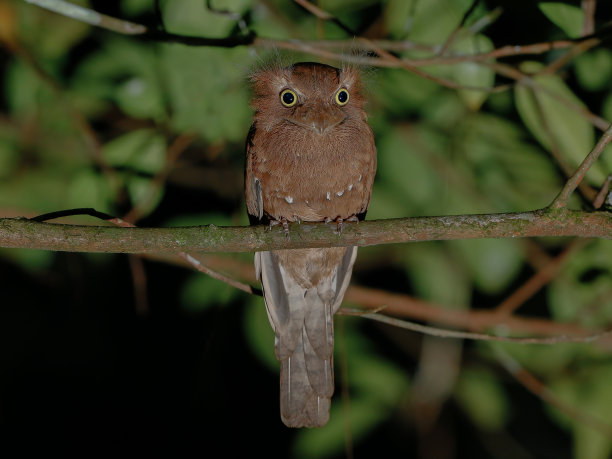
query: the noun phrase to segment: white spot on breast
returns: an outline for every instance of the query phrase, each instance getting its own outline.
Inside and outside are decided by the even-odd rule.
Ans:
[[[336,195],[340,197],[344,194],[344,190],[340,191],[335,194],[338,194]]]
[[[285,197],[286,202],[290,204],[294,203],[293,202],[293,197],[289,196]]]
[[[331,199],[330,192],[327,192],[326,195],[326,199],[329,200]]]
[[[358,182],[361,182],[362,178],[362,176],[360,173],[358,180]]]
[[[351,191],[353,187],[353,184],[350,184],[347,189],[349,190],[347,191]]]

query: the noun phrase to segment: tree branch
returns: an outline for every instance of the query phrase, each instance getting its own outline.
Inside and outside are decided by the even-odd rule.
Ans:
[[[25,248],[73,252],[164,253],[187,251],[214,252],[247,252],[276,249],[342,246],[366,246],[392,243],[460,239],[555,236],[570,236],[612,239],[612,214],[605,212],[589,212],[550,208],[528,212],[470,215],[423,217],[392,219],[345,224],[341,235],[335,232],[336,224],[308,223],[290,225],[290,239],[286,238],[282,228],[269,229],[265,226],[241,227],[218,227],[214,225],[194,227],[160,228],[120,228],[105,226],[86,226],[43,223],[25,219],[0,218],[0,247],[13,248]]]

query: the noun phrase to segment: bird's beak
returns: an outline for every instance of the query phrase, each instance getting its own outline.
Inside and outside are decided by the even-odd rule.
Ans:
[[[335,113],[327,107],[318,106],[310,113],[309,120],[305,120],[307,125],[311,126],[314,131],[321,135],[322,135],[331,128],[343,121],[344,117],[341,112]]]

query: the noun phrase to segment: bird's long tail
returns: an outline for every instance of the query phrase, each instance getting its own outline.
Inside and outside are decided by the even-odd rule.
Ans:
[[[331,398],[334,390],[333,361],[334,334],[333,329],[333,316],[339,307],[349,282],[357,247],[323,249],[303,249],[257,253],[255,258],[256,270],[262,282],[268,315],[275,332],[275,348],[277,359],[281,362],[280,385],[281,418],[286,425],[292,427],[316,427],[325,425],[328,421]]]

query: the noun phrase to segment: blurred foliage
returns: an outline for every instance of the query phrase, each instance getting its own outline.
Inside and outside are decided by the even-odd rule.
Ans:
[[[247,224],[242,194],[243,143],[250,124],[248,73],[262,63],[277,59],[275,50],[256,48],[200,48],[120,36],[43,10],[19,0],[0,0],[1,82],[0,145],[0,210],[3,216],[32,215],[74,207],[90,207],[122,217],[137,208],[138,225]],[[533,77],[540,89],[520,85],[499,93],[487,90],[506,82],[489,66],[468,61],[423,67],[425,71],[467,87],[455,91],[401,69],[366,70],[369,120],[376,134],[378,170],[368,218],[520,211],[546,207],[565,181],[559,161],[575,169],[599,136],[592,124],[558,97],[612,120],[612,51],[599,46],[575,58],[555,74],[541,73],[561,52],[514,58],[508,62]],[[459,445],[449,442],[458,457],[504,457],[501,439],[520,445],[525,457],[540,457],[537,452],[549,447],[550,457],[607,458],[612,452],[612,440],[579,420],[524,394],[519,405],[516,388],[502,370],[489,343],[466,346],[458,375],[446,397],[427,402],[445,420],[423,430],[410,398],[411,381],[423,364],[420,339],[405,332],[373,326],[360,318],[342,318],[337,336],[338,386],[328,427],[316,430],[276,430],[279,457],[342,457],[349,433],[356,450],[384,452],[383,442],[396,446],[397,456],[409,454],[425,431],[445,431],[444,438],[468,435]],[[479,2],[466,18],[472,0],[320,0],[318,4],[367,37],[409,40],[426,46],[398,52],[400,58],[434,57],[444,46],[447,54],[483,53],[509,44],[526,44],[580,36],[584,15],[578,3]],[[362,249],[355,270],[355,281],[415,296],[454,309],[493,308],[532,275],[543,259],[560,253],[567,240],[526,241],[485,239]],[[273,352],[273,337],[262,301],[205,276],[170,267],[162,281],[148,284],[152,318],[168,309],[190,320],[237,316],[217,358],[232,358],[231,372],[250,384],[279,370]],[[608,350],[597,345],[569,344],[544,347],[504,344],[503,349],[567,403],[612,426],[611,362]],[[612,322],[612,249],[609,241],[593,241],[571,256],[552,283],[518,312],[601,330]],[[167,31],[185,35],[221,37],[242,33],[234,17],[209,10],[202,0],[128,0],[105,2],[91,0],[73,2],[148,25],[162,23]],[[280,39],[349,39],[344,32],[332,23],[322,23],[292,2],[279,0],[215,0],[212,6],[239,15],[258,36]],[[62,286],[56,279],[66,258],[49,252],[1,250],[0,273],[18,272],[23,284]],[[266,395],[257,394],[251,417],[264,410],[272,420],[247,426],[251,438],[272,438],[265,426],[279,424],[272,386]],[[83,256],[91,270],[106,270],[99,286],[123,285],[129,273]],[[612,170],[610,147],[585,180],[597,190]],[[214,395],[195,390],[199,419],[215,406]],[[224,435],[236,427],[212,422],[206,429],[209,435]],[[597,25],[609,21],[610,7],[598,2]],[[316,55],[280,55],[284,61],[319,60]],[[250,361],[257,374],[240,374],[240,362]],[[244,340],[243,354],[234,355],[231,338]],[[550,436],[530,428],[533,415]],[[222,389],[226,383],[221,374],[207,374]],[[214,329],[202,349],[221,339]],[[535,26],[531,32],[521,25],[528,15]],[[574,197],[571,205],[589,208],[589,203]],[[222,408],[237,412],[246,409],[237,403]],[[120,293],[130,305],[132,292]],[[213,364],[203,359],[201,372]],[[562,447],[572,442],[572,456]],[[250,255],[233,258],[250,263]],[[5,304],[21,300],[10,296]]]

